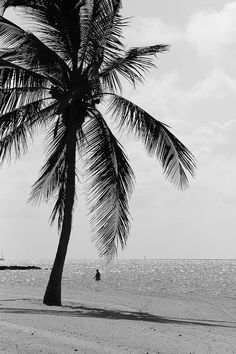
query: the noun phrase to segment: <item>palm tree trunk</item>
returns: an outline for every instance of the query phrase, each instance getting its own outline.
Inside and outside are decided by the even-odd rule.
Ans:
[[[50,305],[61,306],[61,284],[64,265],[67,252],[68,245],[70,237],[72,224],[72,216],[75,194],[75,172],[76,150],[76,127],[72,125],[68,130],[67,142],[66,151],[67,173],[66,194],[65,198],[65,202],[64,217],[58,246],[56,255],[46,290],[43,301],[46,305]]]

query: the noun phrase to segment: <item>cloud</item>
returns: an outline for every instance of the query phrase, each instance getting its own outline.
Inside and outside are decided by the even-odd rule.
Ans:
[[[212,100],[225,99],[230,94],[236,95],[236,81],[222,70],[220,69],[214,69],[208,73],[208,74],[204,79],[199,81],[195,83],[190,94],[191,98],[197,100],[203,99]]]
[[[221,69],[213,69],[203,78],[201,78],[187,87],[181,86],[181,78],[179,73],[175,71],[163,75],[158,79],[151,77],[144,86],[140,86],[132,93],[129,96],[132,100],[146,110],[156,118],[172,126],[179,132],[189,134],[190,131],[209,124],[213,121],[223,123],[234,119],[236,115],[235,99],[236,95],[236,81]]]
[[[220,59],[225,55],[229,55],[228,50],[236,52],[236,2],[231,2],[227,4],[219,11],[214,10],[214,9],[202,11],[194,15],[187,25],[186,30],[186,40],[197,48],[198,52],[202,55]]]
[[[165,23],[157,17],[144,17],[146,18],[137,17],[130,22],[128,26],[124,30],[124,37],[128,45],[131,46],[148,45],[152,44],[167,43],[167,44],[172,43],[176,41],[182,37],[181,31],[176,27]]]
[[[197,49],[197,51],[203,58],[211,59],[211,63],[215,66],[222,66],[225,62],[229,65],[233,65],[236,52],[236,2],[229,2],[224,7],[219,10],[208,8],[203,11],[200,11],[192,15],[188,22],[182,25],[182,27],[166,23],[158,17],[139,17],[132,19],[129,25],[124,31],[124,37],[128,46],[149,45],[149,44],[164,43],[170,44],[176,47],[176,43],[183,45],[191,46]]]
[[[162,75],[160,79],[151,78],[146,85],[136,89],[130,99],[145,109],[156,118],[173,127],[172,132],[190,149],[197,159],[197,165],[196,190],[192,192],[196,200],[199,190],[204,191],[201,197],[199,196],[200,205],[207,194],[214,199],[215,194],[221,203],[235,200],[236,194],[232,192],[235,186],[236,169],[235,148],[236,122],[235,118],[236,114],[235,100],[236,94],[236,81],[222,70],[214,69],[203,78],[186,88],[182,87],[179,74],[174,72]],[[140,206],[153,204],[157,205],[159,201],[167,200],[169,194],[178,196],[165,180],[160,165],[154,160],[147,157],[141,145],[128,143],[127,149],[131,163],[136,173],[137,179],[135,204]],[[181,196],[181,200],[186,202],[185,197]],[[153,194],[153,203],[149,198]],[[190,178],[191,188],[193,183]]]
[[[194,134],[196,143],[199,147],[199,154],[202,160],[208,161],[214,157],[220,156],[224,156],[228,159],[232,158],[233,159],[235,158],[236,140],[235,142],[236,128],[236,120],[231,120],[223,124],[219,124],[218,122],[214,122],[207,126],[203,126],[196,130]]]

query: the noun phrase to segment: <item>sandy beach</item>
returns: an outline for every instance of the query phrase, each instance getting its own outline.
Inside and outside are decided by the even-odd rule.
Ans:
[[[76,292],[66,288],[63,289],[63,307],[47,307],[42,302],[44,289],[27,286],[5,287],[1,286],[0,291],[0,352],[10,354],[19,353],[24,354],[28,353],[67,354],[76,352],[89,354],[108,353],[120,354],[125,353],[149,354],[153,353],[164,354],[213,354],[236,353],[236,303],[232,300],[218,297],[204,298],[187,296],[183,297],[147,296],[110,291],[104,291],[99,284],[95,291],[79,288]]]

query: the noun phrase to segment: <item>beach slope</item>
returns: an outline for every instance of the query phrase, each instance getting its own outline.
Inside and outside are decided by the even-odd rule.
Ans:
[[[236,302],[230,299],[212,298],[171,297],[165,296],[157,297],[136,295],[119,292],[104,291],[98,287],[96,291],[81,289],[75,292],[65,288],[63,295],[64,301],[62,307],[49,307],[42,304],[43,288],[22,287],[5,287],[0,289],[0,353],[8,353],[37,354],[35,353],[56,354],[82,353],[91,354],[113,353],[118,354],[126,353],[143,354],[215,354],[236,354]]]

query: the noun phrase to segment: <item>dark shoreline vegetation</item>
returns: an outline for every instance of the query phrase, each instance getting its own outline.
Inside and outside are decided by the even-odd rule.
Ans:
[[[13,265],[11,266],[0,266],[0,270],[25,270],[38,269],[42,269],[41,267],[33,266],[19,266]]]

